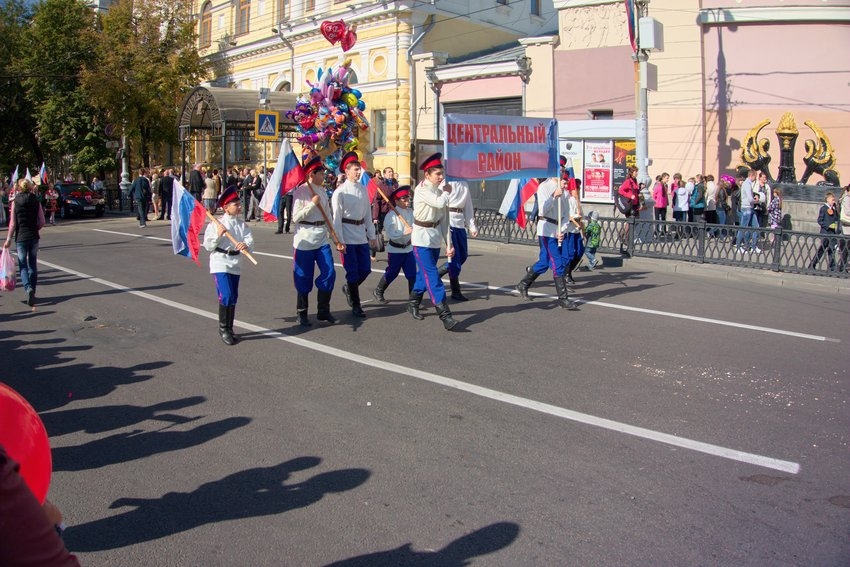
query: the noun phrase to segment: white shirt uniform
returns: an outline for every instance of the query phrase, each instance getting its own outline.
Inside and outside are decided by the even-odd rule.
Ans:
[[[402,217],[412,228],[414,224],[413,212],[411,208],[403,209],[398,207],[393,211],[388,212],[384,220],[384,229],[389,240],[386,244],[387,252],[392,253],[406,253],[412,251],[412,240],[411,235],[404,235],[405,226],[401,219]],[[401,243],[406,242],[408,246],[402,247],[397,247],[394,243]]]
[[[372,221],[371,212],[371,207],[367,191],[360,183],[347,180],[334,191],[331,202],[333,225],[337,235],[343,244],[366,244],[371,239],[376,238],[375,226]],[[349,219],[364,222],[361,224],[355,224],[343,223],[343,219]]]
[[[292,191],[292,199],[293,207],[292,220],[296,225],[296,230],[293,240],[293,248],[300,250],[314,250],[320,248],[328,243],[328,227],[324,224],[318,225],[300,224],[305,221],[310,223],[325,222],[319,207],[330,216],[328,199],[323,187],[313,187],[313,191],[308,185],[309,182],[299,186]],[[319,206],[313,203],[312,198],[315,193],[319,198]]]
[[[559,197],[555,197],[554,193],[560,186],[560,181],[556,179],[551,178],[546,180],[539,185],[536,193],[538,202],[538,219],[536,232],[538,237],[549,237],[556,238],[559,236],[558,215],[558,204],[560,201],[562,223],[565,218],[569,219],[569,204],[564,193]]]
[[[440,248],[443,241],[448,242],[449,225],[448,210],[449,194],[441,190],[426,179],[415,188],[413,204],[413,214],[415,221],[437,224],[433,227],[424,227],[413,224],[412,241],[414,246],[433,248]]]
[[[472,232],[477,232],[477,229],[474,218],[474,211],[468,185],[465,181],[451,181],[452,192],[449,194],[450,226],[454,228],[468,228]]]
[[[226,250],[235,250],[235,246],[226,235],[218,236],[216,223],[210,221],[205,231],[203,241],[203,247],[210,252],[210,273],[219,273],[223,272],[236,275],[240,275],[240,265],[242,254],[231,255],[214,251],[217,247]],[[249,251],[253,251],[254,242],[251,230],[242,218],[225,214],[218,218],[233,238],[238,242],[244,242],[247,246]]]
[[[570,195],[567,199],[568,208],[562,209],[563,219],[562,231],[566,233],[580,233],[581,218],[581,214],[578,200]],[[576,223],[572,222],[574,219]]]

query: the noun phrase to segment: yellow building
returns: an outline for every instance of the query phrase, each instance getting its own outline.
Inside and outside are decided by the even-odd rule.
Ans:
[[[259,91],[263,89],[309,94],[309,82],[316,82],[320,69],[336,68],[349,59],[353,75],[350,85],[361,91],[370,127],[360,133],[359,153],[371,169],[393,167],[403,183],[410,180],[413,145],[418,118],[424,111],[427,83],[418,84],[412,71],[414,55],[438,51],[447,58],[464,56],[513,41],[555,21],[552,4],[466,1],[443,3],[368,2],[348,3],[324,0],[235,0],[218,3],[208,0],[193,5],[198,18],[198,51],[211,62],[212,75],[206,85]],[[356,41],[349,51],[344,53],[339,43],[332,45],[321,33],[322,22],[340,20],[355,27]],[[227,161],[260,163],[277,153],[277,148],[264,148],[259,144],[243,144]],[[193,161],[212,161],[213,147],[199,142],[191,149]]]

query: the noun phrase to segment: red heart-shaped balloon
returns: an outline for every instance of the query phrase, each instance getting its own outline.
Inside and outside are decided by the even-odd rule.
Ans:
[[[345,25],[344,21],[341,20],[337,21],[323,21],[320,28],[322,34],[332,45],[341,40],[345,32]]]
[[[341,37],[340,42],[343,52],[347,52],[349,50],[353,47],[357,40],[357,36],[354,25],[346,30],[343,36]]]

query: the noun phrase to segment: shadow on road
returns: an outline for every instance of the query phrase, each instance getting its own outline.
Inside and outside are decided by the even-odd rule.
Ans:
[[[325,567],[388,567],[392,566],[453,567],[468,566],[473,558],[495,552],[508,546],[516,539],[520,531],[519,525],[511,522],[499,522],[479,529],[455,540],[445,547],[436,551],[413,551],[410,543],[395,549],[355,557],[330,564]]]
[[[125,463],[157,454],[181,450],[200,445],[250,423],[252,419],[244,417],[232,417],[195,427],[187,431],[146,431],[139,429],[129,432],[124,432],[77,446],[53,448],[53,471],[77,471],[93,469],[120,463]]]
[[[174,424],[184,424],[201,418],[199,417],[188,417],[166,412],[200,404],[207,400],[203,396],[195,396],[160,403],[148,406],[118,405],[92,407],[42,413],[40,416],[50,436],[59,436],[80,431],[88,433],[101,433],[130,426],[149,420],[162,421]]]
[[[167,361],[152,361],[124,368],[117,366],[97,366],[87,363],[67,364],[76,360],[67,354],[92,349],[90,345],[67,346],[65,339],[55,338],[39,341],[31,337],[53,332],[46,331],[0,331],[0,358],[4,365],[2,380],[16,390],[30,402],[39,413],[58,408],[76,400],[91,399],[107,395],[121,385],[141,382],[153,378],[146,371],[159,369],[172,364]]]
[[[351,490],[363,484],[371,474],[366,469],[344,469],[318,474],[301,483],[283,484],[293,472],[317,466],[322,460],[312,456],[293,459],[271,467],[247,469],[201,486],[190,493],[168,493],[158,499],[132,498],[120,498],[111,505],[113,509],[127,507],[133,508],[117,515],[68,528],[65,533],[66,544],[72,552],[91,552],[118,548],[166,537],[212,523],[278,514],[308,506],[320,500],[327,494]]]

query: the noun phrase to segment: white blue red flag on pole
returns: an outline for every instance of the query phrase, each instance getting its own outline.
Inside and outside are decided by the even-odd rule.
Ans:
[[[281,197],[304,182],[305,176],[301,165],[292,149],[288,139],[283,139],[277,163],[258,206],[267,214],[266,220],[277,220]]]
[[[175,255],[179,254],[190,258],[200,266],[198,257],[200,246],[200,232],[203,227],[206,215],[206,211],[202,204],[195,199],[192,194],[185,190],[181,183],[175,179],[173,188],[172,203],[172,218],[171,229],[173,250]]]
[[[531,179],[517,179],[511,180],[508,189],[500,207],[499,212],[507,218],[515,221],[520,228],[525,229],[527,224],[525,209],[525,205],[529,199],[535,196],[539,183],[535,177]]]

